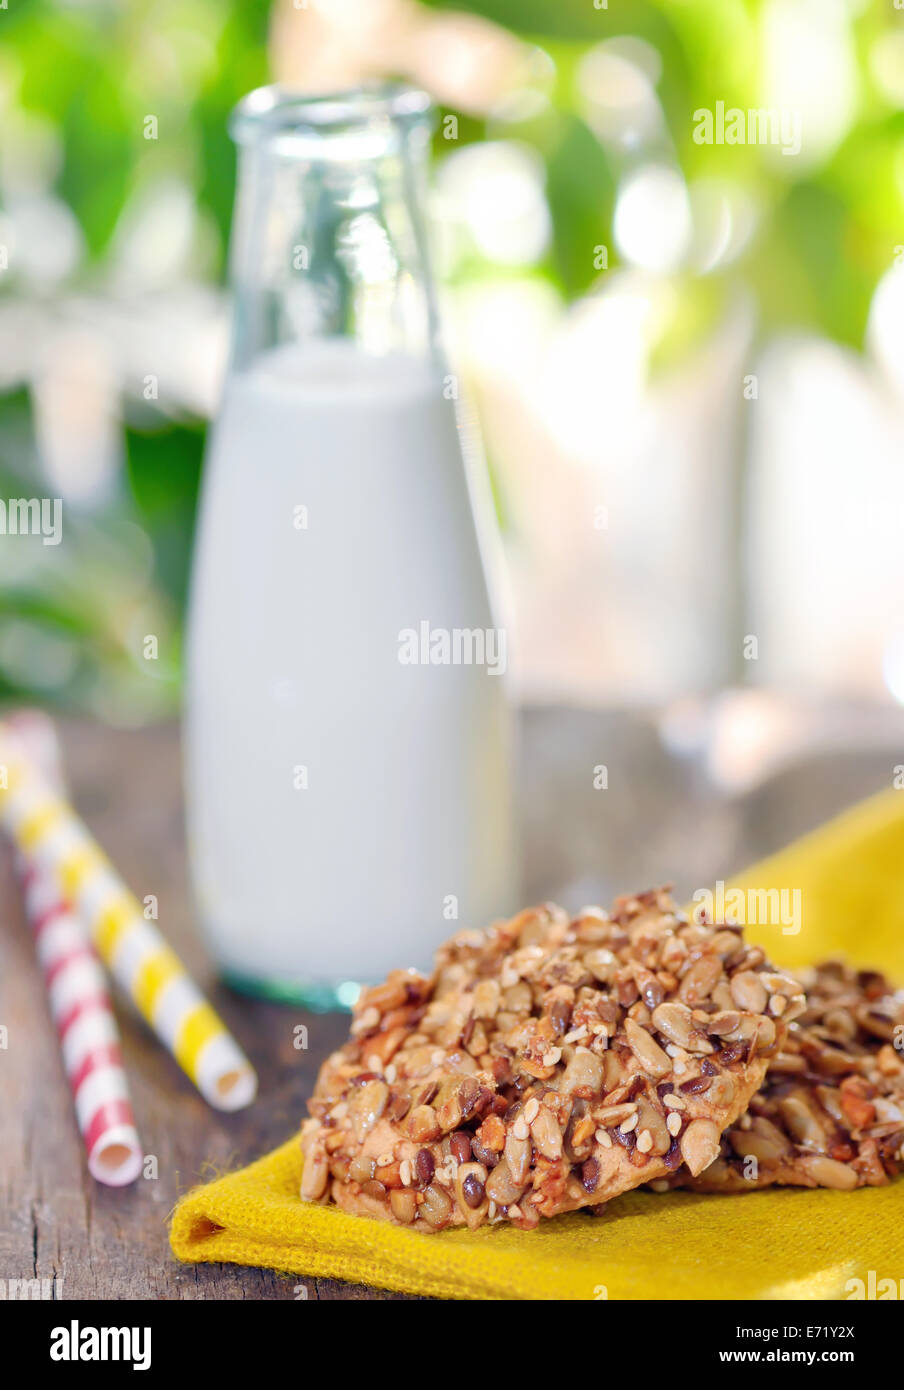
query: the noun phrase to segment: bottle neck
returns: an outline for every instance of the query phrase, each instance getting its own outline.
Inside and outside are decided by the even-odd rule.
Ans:
[[[400,88],[303,101],[267,88],[245,100],[235,113],[232,130],[240,149],[230,273],[235,296],[233,366],[240,370],[265,351],[292,343],[307,347],[323,339],[349,339],[363,352],[381,356],[395,351],[419,357],[439,356],[435,291],[427,254],[424,208],[430,125],[425,98]]]

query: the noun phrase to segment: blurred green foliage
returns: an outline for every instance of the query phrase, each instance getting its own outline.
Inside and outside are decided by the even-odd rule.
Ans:
[[[857,86],[855,117],[834,152],[815,168],[766,159],[761,146],[695,144],[691,113],[719,102],[745,109],[761,105],[763,11],[768,7],[760,0],[614,0],[600,10],[589,0],[423,0],[432,9],[465,10],[491,19],[541,46],[555,61],[557,77],[550,120],[538,143],[547,162],[549,200],[554,222],[554,271],[570,295],[589,288],[595,277],[586,253],[588,244],[610,242],[615,183],[606,153],[581,116],[575,98],[574,68],[591,45],[626,36],[643,39],[655,49],[663,65],[657,91],[677,161],[687,179],[724,177],[745,187],[758,199],[761,212],[756,236],[740,266],[732,265],[725,277],[726,292],[737,277],[755,292],[763,331],[790,326],[818,331],[859,348],[876,281],[891,264],[904,216],[904,114],[877,87],[871,61],[879,38],[904,33],[904,12],[881,0],[850,6]],[[516,138],[537,139],[533,130],[507,132]],[[828,88],[823,96],[828,107],[840,98]],[[700,293],[712,297],[709,284]],[[808,62],[804,46],[799,61]]]
[[[58,167],[52,189],[76,217],[85,249],[76,273],[55,290],[58,304],[68,290],[103,294],[117,227],[127,206],[149,182],[171,174],[191,185],[201,226],[207,231],[202,277],[222,278],[233,199],[235,159],[226,130],[227,114],[244,92],[268,79],[266,45],[270,6],[262,0],[132,0],[124,5],[108,0],[77,6],[32,0],[0,12],[0,85],[12,99],[21,123],[35,120],[59,142]],[[124,403],[120,486],[93,508],[66,506],[63,547],[42,549],[27,538],[6,538],[4,554],[11,562],[0,573],[0,697],[75,704],[115,720],[141,720],[170,710],[178,698],[179,652],[205,427],[204,422],[176,417],[143,401]],[[0,497],[33,496],[38,472],[29,391],[19,388],[0,398]],[[13,268],[0,282],[3,298],[46,297],[17,281]],[[154,663],[144,660],[142,642],[149,632],[161,637],[161,653]],[[152,144],[144,138],[144,121],[151,112],[158,122],[158,139]],[[18,138],[5,121],[0,141]]]
[[[904,24],[889,0],[849,6],[856,77],[853,119],[829,156],[816,166],[765,158],[762,148],[695,144],[692,112],[723,102],[745,108],[760,104],[765,0],[615,0],[600,8],[588,0],[423,0],[431,9],[469,11],[508,29],[545,54],[542,104],[501,120],[462,116],[458,140],[514,139],[532,146],[543,161],[552,228],[549,249],[531,273],[550,279],[566,300],[592,291],[600,277],[587,248],[605,244],[615,267],[612,224],[620,167],[589,122],[578,91],[578,66],[593,46],[621,37],[641,39],[658,55],[661,71],[655,87],[664,118],[663,150],[689,180],[723,178],[741,186],[758,207],[757,231],[742,257],[710,273],[677,275],[672,321],[664,326],[657,362],[672,363],[709,332],[739,289],[753,297],[761,336],[792,325],[859,347],[876,282],[891,263],[904,223],[904,115],[875,82],[874,45]],[[13,269],[0,275],[0,305],[31,296],[45,309],[70,292],[104,293],[121,216],[144,185],[168,172],[191,188],[201,232],[193,276],[212,282],[223,276],[234,185],[234,154],[225,128],[228,111],[245,91],[267,80],[268,4],[261,0],[85,0],[80,5],[18,0],[0,13],[0,90],[5,98],[0,140],[15,140],[15,120],[37,120],[59,145],[49,189],[75,216],[85,249],[68,279],[46,291],[18,282]],[[84,705],[114,718],[148,717],[170,708],[178,692],[178,653],[203,442],[203,425],[144,402],[126,404],[120,482],[99,508],[70,511],[66,569],[53,549],[18,560],[0,576],[0,697],[34,693]],[[23,380],[0,401],[0,496],[30,495],[37,470],[30,395]],[[150,622],[166,635],[164,655],[154,673],[152,699],[140,641]],[[123,581],[123,565],[138,554],[148,570],[144,588]],[[142,130],[148,112],[159,122],[159,138],[150,146]]]
[[[267,81],[266,40],[270,5],[263,0],[129,0],[128,5],[106,0],[75,6],[44,0],[31,0],[0,13],[3,47],[0,70],[17,89],[17,105],[50,121],[61,137],[64,153],[56,189],[77,215],[93,258],[102,257],[128,197],[150,172],[143,122],[148,112],[156,115],[162,133],[154,148],[154,175],[159,176],[161,163],[192,177],[199,207],[210,212],[225,241],[232,207],[234,160],[225,125],[230,108],[248,89]]]

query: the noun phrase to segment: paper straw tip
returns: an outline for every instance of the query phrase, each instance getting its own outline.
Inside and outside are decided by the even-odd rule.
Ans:
[[[88,1168],[93,1178],[104,1185],[118,1187],[129,1185],[139,1177],[142,1170],[143,1156],[136,1132],[131,1126],[114,1126],[97,1141],[88,1158]]]
[[[221,1073],[204,1090],[205,1097],[213,1107],[225,1111],[236,1111],[249,1105],[256,1097],[258,1084],[256,1074],[249,1063]]]

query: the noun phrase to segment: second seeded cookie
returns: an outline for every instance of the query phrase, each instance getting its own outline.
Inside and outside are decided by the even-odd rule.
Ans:
[[[689,922],[662,890],[616,900],[612,913],[590,908],[575,918],[548,904],[481,932],[461,931],[438,951],[433,976],[394,971],[385,983],[364,993],[355,1009],[350,1040],[323,1065],[303,1129],[303,1198],[427,1231],[506,1220],[530,1229],[543,1217],[606,1201],[617,1194],[675,1171],[682,1164],[698,1175],[718,1156],[722,1131],[735,1122],[763,1081],[768,1061],[782,1045],[787,1024],[806,1007],[798,984],[772,970],[759,947],[747,946],[738,927]]]
[[[724,1134],[720,1157],[698,1177],[680,1169],[668,1183],[708,1192],[742,1192],[774,1184],[841,1189],[883,1185],[904,1170],[904,992],[896,992],[878,971],[856,971],[840,962],[827,962],[801,974],[807,995],[807,1009],[791,1026],[781,1052],[774,1059],[762,1088],[751,1100],[750,1108]]]

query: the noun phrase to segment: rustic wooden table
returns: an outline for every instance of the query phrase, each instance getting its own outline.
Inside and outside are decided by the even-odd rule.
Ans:
[[[55,1279],[62,1298],[295,1299],[303,1281],[309,1298],[387,1298],[393,1295],[325,1280],[300,1281],[245,1267],[179,1265],[168,1251],[167,1218],[179,1194],[202,1179],[252,1160],[294,1133],[321,1060],[346,1034],[346,1015],[309,1015],[292,1007],[243,999],[218,985],[193,927],[184,856],[178,738],[172,726],[124,733],[72,721],[62,728],[70,782],[80,811],[138,896],[157,895],[162,928],[248,1052],[261,1077],[260,1097],[249,1111],[230,1116],[212,1113],[122,999],[117,1006],[136,1114],[146,1151],[157,1158],[157,1179],[141,1179],[128,1191],[103,1188],[89,1178],[7,849],[0,849],[0,1021],[8,1032],[8,1047],[0,1053],[0,1279]],[[642,718],[540,708],[524,716],[521,802],[524,808],[525,901],[559,896],[570,907],[673,877],[681,893],[737,868],[887,781],[896,751],[876,746],[869,754],[818,757],[740,800],[717,796],[691,764],[667,755],[654,725]],[[593,768],[603,762],[609,769],[608,792],[593,790]],[[309,1050],[296,1051],[293,1030],[301,1022],[309,1029]]]

